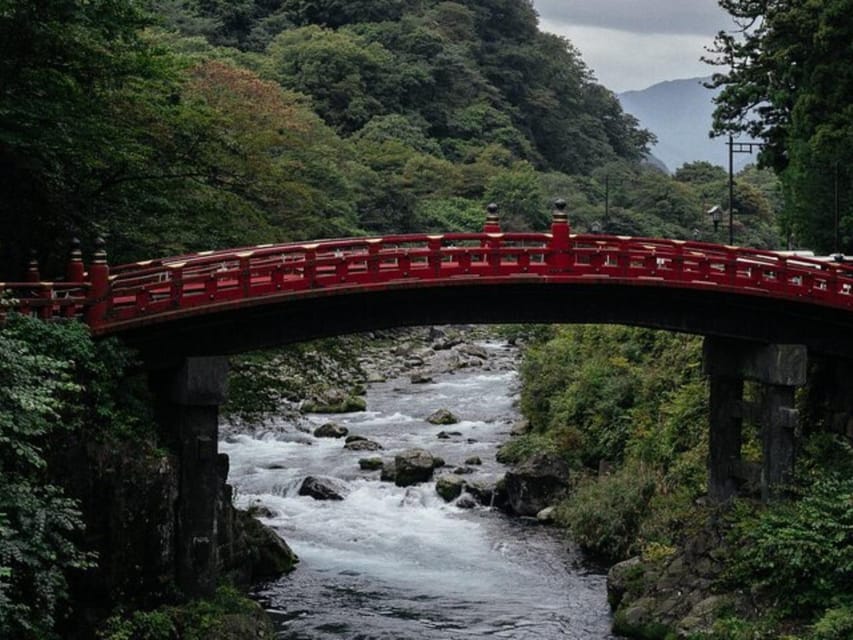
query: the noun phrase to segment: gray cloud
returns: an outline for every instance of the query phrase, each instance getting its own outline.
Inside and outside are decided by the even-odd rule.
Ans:
[[[543,20],[575,26],[587,26],[620,30],[635,33],[701,35],[714,34],[719,30],[733,27],[731,19],[718,5],[716,0],[534,0],[534,5]]]

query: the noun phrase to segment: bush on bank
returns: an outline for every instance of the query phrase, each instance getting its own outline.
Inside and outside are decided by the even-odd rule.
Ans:
[[[542,449],[565,457],[582,476],[570,497],[558,507],[557,519],[584,550],[613,563],[638,554],[653,564],[708,525],[708,515],[700,499],[706,492],[708,402],[706,382],[701,374],[701,342],[696,338],[622,327],[580,326],[559,328],[535,341],[526,352],[522,370],[522,408],[533,429],[501,451],[514,463]],[[848,439],[820,431],[818,423],[803,425],[804,440],[790,501],[765,507],[750,499],[740,499],[725,517],[724,577],[714,589],[738,594],[747,609],[733,609],[719,618],[711,632],[700,637],[731,640],[786,638],[790,640],[851,640],[853,634],[853,449]],[[754,430],[745,428],[744,457],[761,457]],[[648,628],[637,632],[661,638],[673,631],[662,627],[650,635]]]
[[[78,502],[69,498],[52,475],[48,463],[52,450],[63,434],[80,433],[100,441],[113,436],[130,437],[145,429],[144,414],[130,389],[121,383],[121,373],[129,362],[129,354],[110,342],[93,342],[82,323],[48,323],[12,314],[0,329],[0,535],[0,638],[53,638],[55,625],[62,619],[69,594],[68,573],[92,566],[93,556],[82,549],[79,542],[84,526]]]

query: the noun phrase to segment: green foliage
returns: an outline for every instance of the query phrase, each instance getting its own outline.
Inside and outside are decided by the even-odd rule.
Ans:
[[[798,500],[777,504],[758,512],[744,503],[735,511],[731,545],[737,551],[728,577],[735,585],[751,584],[772,600],[784,615],[808,616],[822,610],[840,594],[849,594],[849,579],[853,572],[853,478],[829,473],[802,490],[803,494]]]
[[[223,629],[225,617],[236,615],[255,616],[260,607],[231,586],[220,586],[212,598],[193,601],[183,606],[169,606],[151,611],[137,611],[130,613],[119,612],[108,619],[98,634],[99,640],[172,640],[177,637],[186,640],[207,640],[218,637],[217,633]]]
[[[853,637],[853,601],[849,600],[844,604],[840,604],[825,611],[813,626],[809,640],[845,640]]]
[[[610,561],[617,561],[639,551],[636,545],[640,526],[648,511],[649,502],[655,491],[655,480],[648,470],[640,466],[626,466],[615,473],[596,479],[591,479],[581,483],[572,495],[559,506],[556,520],[571,530],[572,538],[586,551]]]
[[[714,127],[716,133],[745,133],[766,143],[760,159],[780,173],[786,192],[785,233],[809,248],[825,252],[834,249],[834,213],[837,186],[841,233],[841,250],[853,248],[853,201],[850,197],[853,175],[848,169],[852,158],[853,114],[849,100],[853,85],[848,63],[853,49],[849,16],[853,6],[850,0],[819,2],[804,0],[771,3],[748,0],[721,0],[720,5],[735,17],[739,25],[752,27],[719,34],[716,41],[714,64],[725,66],[729,71],[715,74],[712,85],[724,88],[717,99]]]
[[[547,434],[536,432],[532,432],[514,438],[502,445],[498,451],[497,456],[498,461],[505,464],[513,464],[521,462],[537,453],[560,453],[557,443],[552,433]]]
[[[517,459],[545,446],[574,462],[598,470],[603,460],[614,472],[586,479],[560,508],[560,518],[581,546],[612,561],[623,559],[629,554],[656,548],[669,548],[701,525],[703,517],[695,508],[695,499],[706,492],[707,422],[707,390],[700,371],[701,343],[693,337],[621,327],[599,326],[560,327],[528,348],[522,366],[522,411],[531,419],[535,432],[513,440],[503,448]]]
[[[83,389],[74,379],[82,367],[75,366],[75,358],[86,355],[91,345],[83,327],[76,324],[61,326],[13,316],[0,331],[0,497],[0,620],[0,634],[5,638],[48,638],[61,614],[61,607],[68,594],[66,572],[88,566],[90,558],[74,545],[74,536],[84,527],[77,505],[63,495],[59,488],[45,482],[46,448],[51,436],[75,426],[85,410],[81,402]]]

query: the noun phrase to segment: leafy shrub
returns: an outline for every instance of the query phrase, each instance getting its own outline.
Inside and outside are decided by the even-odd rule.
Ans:
[[[654,479],[644,467],[625,467],[613,474],[581,483],[572,496],[562,503],[557,510],[557,521],[570,528],[573,538],[584,550],[606,559],[616,561],[624,559],[634,552],[639,528],[655,489]]]
[[[84,527],[76,502],[65,497],[59,488],[44,482],[46,445],[51,434],[76,424],[86,410],[82,405],[82,387],[74,380],[79,369],[71,358],[78,357],[85,363],[91,343],[83,325],[52,325],[12,315],[0,334],[0,489],[0,638],[50,638],[62,604],[69,594],[65,575],[69,569],[86,567],[90,558],[74,545],[74,536]]]
[[[821,617],[815,624],[812,630],[810,640],[848,640],[853,637],[853,600],[849,600],[847,603],[835,606],[823,613]]]
[[[830,473],[814,482],[798,500],[774,505],[758,513],[742,503],[735,512],[735,524],[732,531],[732,546],[736,551],[728,578],[738,585],[751,584],[774,600],[784,614],[807,617],[825,608],[838,593],[849,593],[850,577],[853,573],[853,478]]]

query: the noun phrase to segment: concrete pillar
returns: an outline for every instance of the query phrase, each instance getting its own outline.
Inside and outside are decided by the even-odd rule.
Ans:
[[[708,483],[708,492],[711,499],[720,502],[728,500],[737,493],[737,484],[736,475],[741,458],[742,432],[741,408],[743,393],[743,380],[739,378],[713,375],[709,377],[710,393]]]
[[[763,498],[767,500],[779,495],[779,490],[793,475],[795,444],[795,428],[798,422],[794,396],[796,388],[805,384],[807,372],[807,352],[803,345],[760,344],[728,339],[707,337],[705,341],[703,359],[705,372],[709,376],[711,384],[709,478],[709,495],[714,499],[722,501],[734,495],[737,486],[734,476],[740,460],[743,380],[751,380],[765,385],[762,405],[758,411],[763,449],[761,484]]]
[[[762,499],[766,501],[779,497],[784,493],[784,488],[792,479],[795,457],[795,431],[798,424],[798,415],[795,406],[795,387],[772,385],[765,388],[763,401],[762,444],[763,460],[761,482]]]
[[[158,422],[165,440],[178,456],[180,464],[179,495],[176,507],[176,582],[187,596],[210,595],[216,588],[218,568],[216,537],[216,504],[220,484],[218,470],[218,428],[219,406],[226,399],[228,366],[227,357],[194,357],[185,359],[179,367],[151,373],[151,386],[156,398]]]

